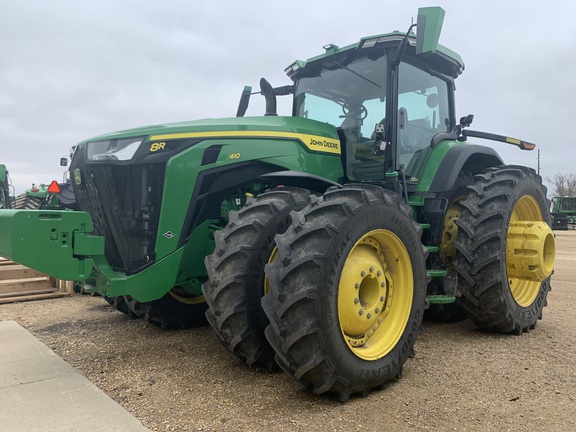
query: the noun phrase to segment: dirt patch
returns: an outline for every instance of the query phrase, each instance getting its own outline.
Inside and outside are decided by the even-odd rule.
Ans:
[[[576,423],[576,328],[574,268],[576,264],[576,231],[557,232],[557,259],[548,306],[536,329],[520,336],[502,335],[484,332],[469,321],[454,324],[424,323],[425,331],[416,343],[417,356],[407,362],[402,379],[364,397],[354,397],[344,404],[331,398],[307,393],[300,384],[282,373],[272,374],[246,368],[222,347],[209,327],[184,331],[164,331],[139,320],[132,320],[110,308],[101,298],[77,295],[69,298],[0,305],[0,319],[17,321],[153,430],[247,431],[274,430],[308,431],[313,430],[351,431],[358,430],[480,430],[493,431],[520,430],[574,430]]]

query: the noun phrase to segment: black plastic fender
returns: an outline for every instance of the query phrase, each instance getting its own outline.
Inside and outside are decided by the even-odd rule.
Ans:
[[[494,148],[477,145],[471,145],[463,147],[453,147],[446,155],[438,167],[436,174],[430,186],[429,191],[437,193],[446,192],[452,189],[460,172],[464,170],[470,171],[474,175],[481,172],[486,168],[505,164]]]

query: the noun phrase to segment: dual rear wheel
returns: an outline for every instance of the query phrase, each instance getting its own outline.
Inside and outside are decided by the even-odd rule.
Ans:
[[[482,174],[476,176],[474,185],[470,187],[467,199],[461,202],[462,214],[456,222],[458,233],[455,243],[456,257],[454,264],[459,276],[459,285],[464,306],[469,317],[479,326],[485,329],[505,333],[522,333],[534,328],[546,305],[555,256],[555,244],[546,194],[540,178],[533,170],[518,166],[504,166],[487,170]]]

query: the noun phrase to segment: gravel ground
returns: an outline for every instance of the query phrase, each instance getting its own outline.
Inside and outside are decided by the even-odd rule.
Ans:
[[[573,269],[576,264],[576,232],[557,232],[557,263],[548,305],[536,329],[519,337],[482,332],[469,321],[453,324],[425,323],[425,331],[416,343],[417,356],[407,362],[402,379],[364,397],[353,397],[345,403],[307,393],[300,384],[282,373],[272,374],[246,368],[222,347],[208,327],[184,331],[163,331],[140,320],[132,320],[110,308],[101,298],[76,295],[70,298],[0,305],[0,320],[15,320],[138,418],[149,428],[156,431],[237,431],[286,430],[297,431],[322,430],[343,431],[402,430],[511,431],[522,430],[561,431],[576,430],[576,320]]]

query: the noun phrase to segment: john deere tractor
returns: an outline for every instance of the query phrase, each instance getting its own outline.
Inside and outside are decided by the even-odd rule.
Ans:
[[[69,170],[80,211],[7,211],[0,213],[0,254],[59,278],[78,280],[111,299],[118,309],[164,327],[187,327],[208,321],[223,345],[246,364],[271,369],[279,367],[315,393],[331,392],[343,401],[354,393],[364,394],[401,375],[404,364],[412,354],[426,308],[447,318],[461,310],[481,328],[498,332],[520,334],[534,328],[546,302],[556,252],[545,188],[533,169],[505,164],[493,148],[467,142],[470,137],[500,141],[531,151],[535,145],[515,138],[469,130],[473,115],[456,120],[454,80],[465,69],[461,56],[438,44],[444,10],[424,7],[407,33],[395,32],[365,38],[345,47],[326,45],[323,53],[306,61],[296,61],[285,70],[292,84],[275,88],[262,78],[259,92],[245,87],[236,118],[212,119],[138,128],[96,137],[78,144]],[[252,93],[264,95],[267,115],[243,118]],[[292,97],[292,116],[277,116],[276,97]]]
[[[552,226],[553,230],[561,230],[576,229],[576,197],[563,196],[565,197],[554,197],[552,200],[552,214],[553,222]]]
[[[49,184],[42,183],[40,184],[34,184],[16,197],[11,208],[18,209],[32,210],[43,209],[54,209],[59,210],[67,208],[69,209],[78,210],[75,200],[74,192],[70,180],[65,177],[62,184],[54,180]],[[64,157],[60,159],[60,166],[64,167],[68,165],[68,158]],[[75,147],[73,147],[70,155],[73,155]]]

